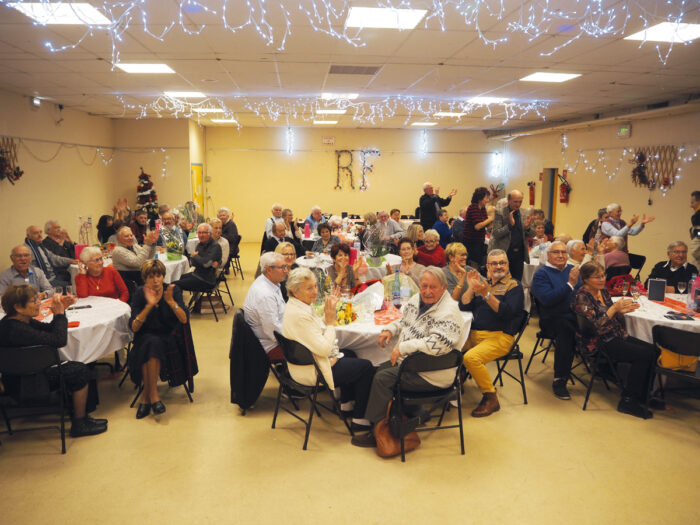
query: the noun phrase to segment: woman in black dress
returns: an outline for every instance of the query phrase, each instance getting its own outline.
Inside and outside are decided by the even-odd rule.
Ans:
[[[151,408],[156,416],[164,413],[166,409],[159,396],[157,389],[157,382],[160,375],[161,362],[167,358],[168,342],[171,334],[177,326],[188,322],[188,315],[183,302],[182,291],[176,285],[172,284],[166,286],[163,282],[165,274],[165,266],[159,260],[148,260],[143,264],[141,272],[145,285],[137,289],[133,299],[130,326],[135,335],[132,350],[129,354],[129,369],[132,380],[137,384],[143,383],[143,402],[139,404],[136,416],[138,420],[149,415]]]

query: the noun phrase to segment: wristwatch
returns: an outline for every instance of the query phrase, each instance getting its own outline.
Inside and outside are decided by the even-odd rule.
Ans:
[[[487,300],[488,300],[491,295],[491,294],[490,290],[484,297],[485,302]]]

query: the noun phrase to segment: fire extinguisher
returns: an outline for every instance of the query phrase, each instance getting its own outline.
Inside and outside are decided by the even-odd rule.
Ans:
[[[559,193],[560,203],[569,203],[569,195],[571,191],[571,186],[567,178],[567,170],[563,170],[563,174],[559,175],[561,182],[559,189]]]
[[[530,206],[534,206],[535,202],[535,183],[534,181],[530,181],[529,183],[528,181],[529,191],[529,202]]]

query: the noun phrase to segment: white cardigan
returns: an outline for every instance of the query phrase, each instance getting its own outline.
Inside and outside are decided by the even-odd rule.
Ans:
[[[282,327],[283,335],[304,345],[311,351],[323,375],[331,390],[335,389],[330,361],[328,357],[331,353],[336,339],[335,327],[325,325],[313,312],[311,306],[293,297],[290,297],[284,312]],[[313,366],[303,366],[288,364],[289,372],[293,379],[302,385],[315,386],[317,377]]]

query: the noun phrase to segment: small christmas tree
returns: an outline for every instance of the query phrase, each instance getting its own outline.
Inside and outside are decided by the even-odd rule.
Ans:
[[[143,209],[147,212],[149,221],[152,227],[158,218],[158,208],[157,195],[153,187],[153,183],[150,175],[145,173],[141,167],[141,172],[139,176],[139,184],[137,188],[137,204],[139,205],[137,209]]]

